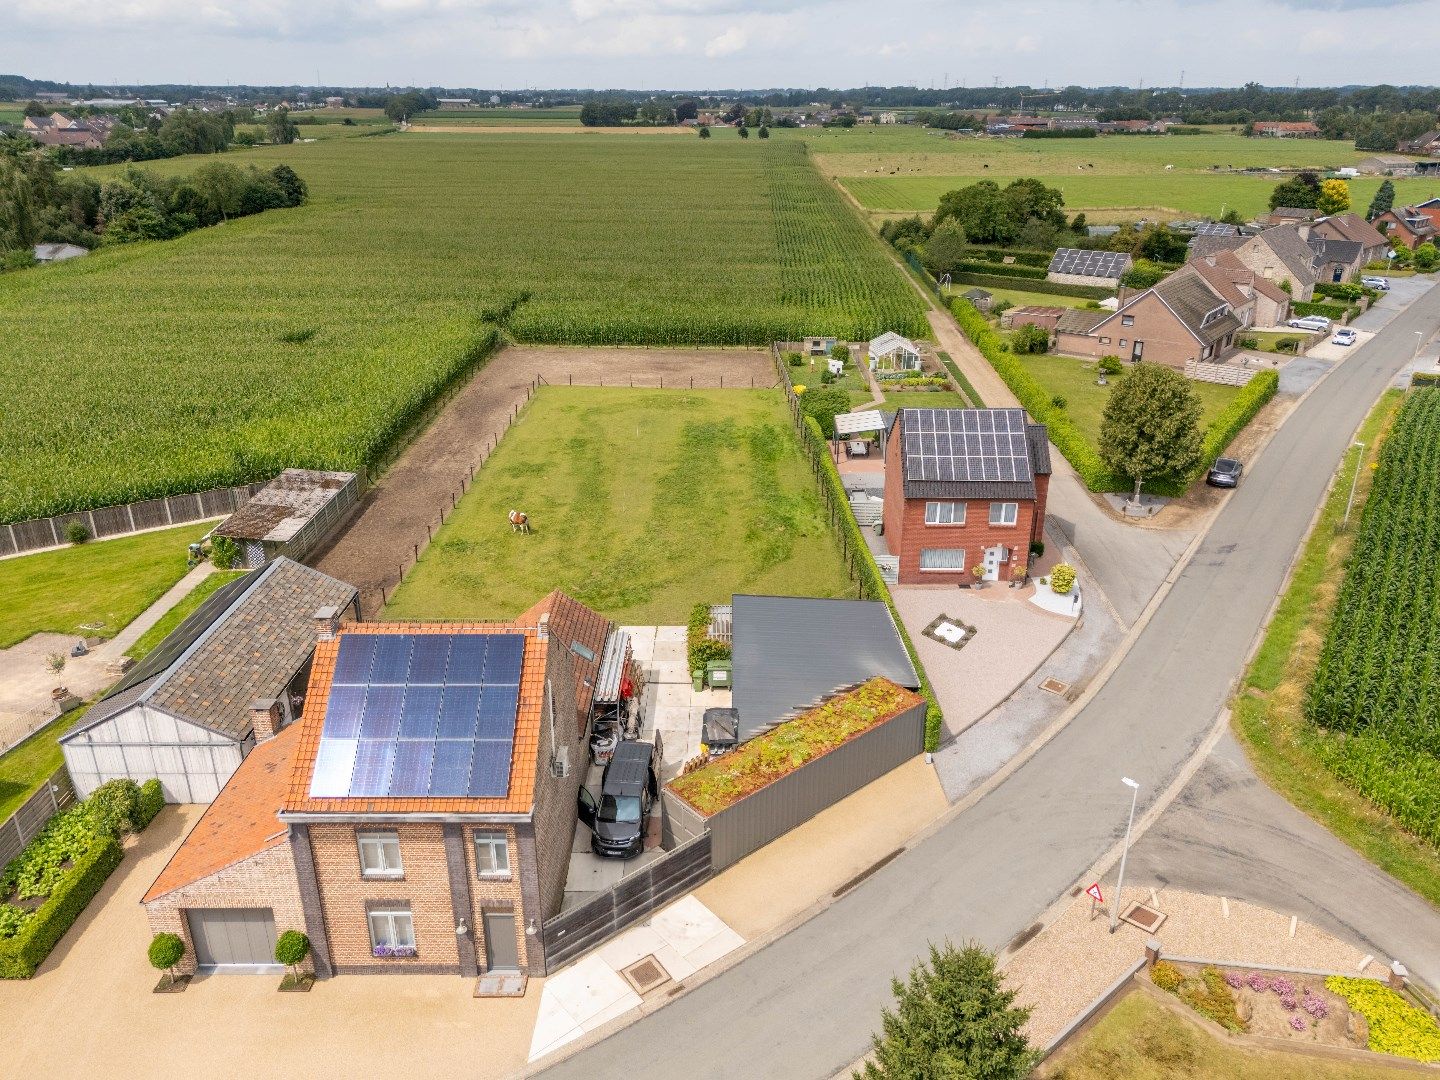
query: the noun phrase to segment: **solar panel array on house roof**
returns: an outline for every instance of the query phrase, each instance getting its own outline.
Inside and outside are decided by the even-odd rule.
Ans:
[[[1239,229],[1236,225],[1220,222],[1201,222],[1196,224],[1193,230],[1194,235],[1225,236],[1234,236],[1239,235]]]
[[[341,638],[310,790],[311,797],[504,797],[508,792],[525,638],[519,634],[352,634]]]
[[[1028,481],[1034,479],[1026,431],[1026,416],[1022,409],[957,410],[953,409],[918,409],[907,412],[904,436],[905,479],[933,481]]]
[[[1132,260],[1128,253],[1111,251],[1061,248],[1056,251],[1049,266],[1049,272],[1070,275],[1118,279],[1129,269]]]

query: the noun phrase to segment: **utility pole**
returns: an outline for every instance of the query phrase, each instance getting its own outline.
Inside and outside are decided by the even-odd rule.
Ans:
[[[1109,932],[1114,934],[1118,926],[1119,906],[1122,902],[1124,876],[1132,832],[1139,786],[1137,782],[1128,777],[1122,777],[1122,783],[1132,789],[1132,800],[1120,866],[1116,890],[1112,905]]]

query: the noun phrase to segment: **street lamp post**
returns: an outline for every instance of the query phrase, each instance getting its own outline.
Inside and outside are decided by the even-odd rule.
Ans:
[[[1122,777],[1122,783],[1132,789],[1132,802],[1130,810],[1115,896],[1111,906],[1109,931],[1112,935],[1117,930],[1119,906],[1122,902],[1124,877],[1138,794],[1139,784],[1128,777]]]
[[[1352,477],[1352,481],[1342,525],[1342,530],[1348,527],[1348,520],[1353,504],[1360,469],[1363,464],[1365,444],[1357,440],[1353,443],[1351,447],[1359,447],[1362,452],[1356,464]]]

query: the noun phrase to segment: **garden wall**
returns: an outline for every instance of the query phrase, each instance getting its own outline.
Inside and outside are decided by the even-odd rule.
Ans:
[[[17,857],[33,836],[39,833],[54,815],[75,801],[76,794],[67,769],[62,765],[44,783],[0,828],[0,869]]]
[[[86,527],[93,538],[107,538],[145,530],[216,518],[222,518],[243,507],[264,484],[256,483],[234,487],[211,489],[203,492],[184,494],[0,525],[0,557],[67,544],[65,532],[69,525],[78,522]]]
[[[667,788],[662,794],[662,814],[664,842],[682,841],[709,833],[713,869],[721,871],[916,756],[924,749],[926,704],[918,702],[898,714],[707,818]]]

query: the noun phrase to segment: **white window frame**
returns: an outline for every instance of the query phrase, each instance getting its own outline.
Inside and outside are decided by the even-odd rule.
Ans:
[[[1126,315],[1122,317],[1122,326],[1130,326],[1134,325],[1134,315]]]
[[[964,526],[966,519],[966,506],[965,502],[945,501],[927,501],[925,505],[925,525],[930,526]]]
[[[991,502],[989,512],[989,525],[999,527],[1014,527],[1018,522],[1018,503],[1012,502]],[[999,511],[999,518],[997,521],[997,507]]]
[[[921,548],[919,566],[920,572],[950,573],[965,572],[965,549],[943,548]],[[957,566],[925,566],[927,554],[934,552],[952,552],[958,555]]]
[[[1107,345],[1111,343],[1111,338],[1107,336],[1100,336],[1098,340],[1101,345]]]
[[[413,913],[408,909],[393,908],[367,911],[367,921],[371,942],[372,950],[382,947],[416,949]],[[402,927],[408,928],[408,942],[401,934]]]
[[[394,831],[363,831],[356,834],[361,875],[362,879],[402,879],[404,875],[398,832]],[[372,854],[367,866],[367,850]]]
[[[473,841],[478,878],[485,879],[509,878],[511,874],[508,841],[508,834],[502,830],[476,830],[473,835]],[[488,853],[488,860],[491,866],[486,866],[487,859],[482,857],[482,852]]]

